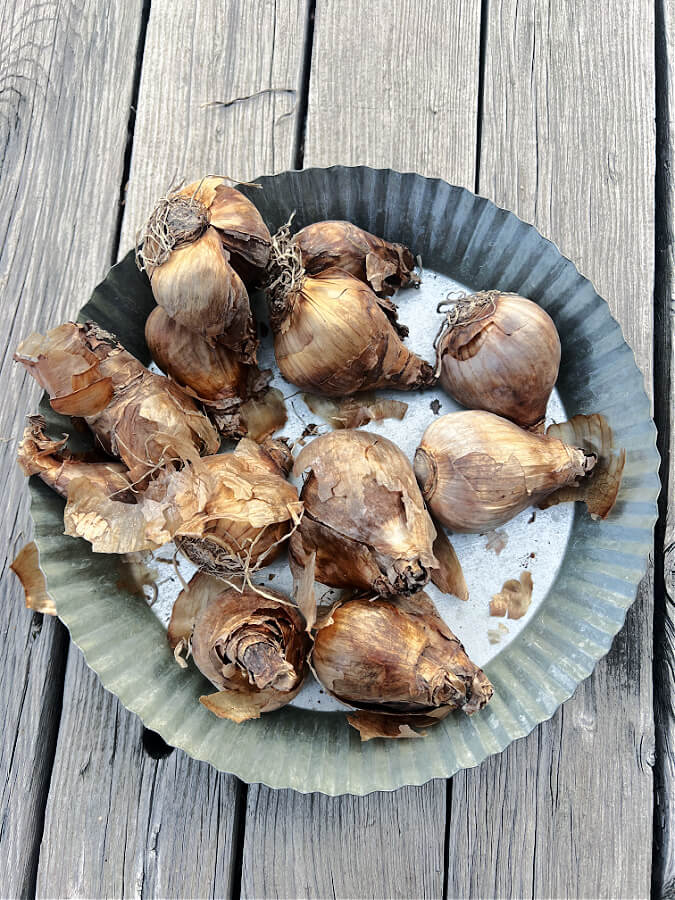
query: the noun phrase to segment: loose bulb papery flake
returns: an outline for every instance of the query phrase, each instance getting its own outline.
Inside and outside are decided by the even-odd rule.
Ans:
[[[365,431],[341,430],[317,437],[302,449],[294,465],[294,475],[307,474],[301,495],[305,513],[299,527],[291,537],[290,552],[299,565],[305,565],[310,554],[315,553],[316,581],[332,586],[373,589],[382,594],[409,593],[420,589],[429,581],[430,570],[440,565],[432,550],[436,531],[426,510],[409,461],[398,447],[386,438]]]
[[[439,305],[439,309],[446,309],[446,317],[435,343],[437,352],[437,369],[440,384],[447,393],[468,409],[486,410],[507,418],[524,428],[539,429],[543,421],[548,401],[558,376],[561,353],[560,341],[554,322],[542,308],[530,300],[514,294],[490,291],[453,299]]]
[[[483,533],[502,525],[528,506],[536,504],[557,489],[584,479],[595,464],[596,457],[551,436],[531,433],[500,417],[486,411],[461,411],[440,417],[427,428],[415,456],[414,469],[424,497],[433,515],[448,528],[456,532]]]
[[[433,724],[455,708],[471,714],[484,707],[493,694],[492,686],[482,670],[472,663],[460,642],[444,622],[425,593],[413,597],[375,598],[363,597],[339,601],[319,623],[311,655],[311,666],[323,686],[343,703],[364,711],[368,715],[350,717],[350,723],[362,732],[362,740],[377,737],[415,737],[414,729]]]
[[[218,716],[241,722],[285,706],[300,690],[307,671],[307,655],[311,642],[304,629],[305,624],[299,612],[283,594],[265,589],[263,596],[252,587],[239,590],[225,587],[222,582],[204,573],[197,573],[175,602],[167,635],[172,648],[190,647],[196,666],[217,689],[218,693],[200,697],[201,703]]]
[[[366,283],[380,296],[391,296],[398,288],[419,284],[419,279],[415,273],[415,259],[411,251],[402,244],[389,242],[368,232],[349,222],[332,220],[313,223],[296,232],[293,240],[300,251],[304,268],[309,275],[315,275],[328,268],[337,267]]]

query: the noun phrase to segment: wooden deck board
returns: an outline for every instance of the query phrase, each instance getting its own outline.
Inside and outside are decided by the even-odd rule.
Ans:
[[[47,812],[38,886],[40,896],[230,896],[235,889],[237,825],[243,790],[237,780],[175,750],[166,760],[156,761],[142,749],[142,723],[103,689],[78,652],[73,654],[66,673],[66,695]],[[153,0],[148,25],[120,247],[121,256],[133,245],[135,231],[158,197],[179,180],[220,172],[242,179],[291,166],[294,151],[296,95],[300,79],[305,21],[305,0],[278,0],[274,5],[260,0],[225,4],[212,0],[189,4]],[[92,722],[90,730],[82,731],[82,719]],[[282,87],[284,92],[260,93]],[[230,105],[214,106],[216,100]]]
[[[653,10],[651,4],[616,3],[611,17],[600,16],[594,3],[550,4],[545,0],[507,1],[489,5],[479,191],[534,224],[590,277],[621,323],[651,390],[653,267],[654,255],[654,91]],[[476,770],[462,773],[453,780],[449,838],[448,896],[641,897],[649,895],[651,865],[653,730],[651,694],[652,618],[652,573],[650,568],[613,650],[551,720]]]
[[[655,418],[661,434],[659,448],[662,455],[662,495],[660,499],[661,520],[656,532],[657,547],[655,577],[654,656],[654,678],[656,733],[654,864],[652,874],[652,897],[665,898],[675,895],[675,504],[673,500],[673,486],[675,482],[675,423],[673,419],[673,398],[675,394],[675,234],[674,226],[675,184],[673,177],[673,150],[675,144],[675,4],[672,0],[657,4],[657,176],[656,195],[658,199],[655,312]]]
[[[480,2],[404,1],[395,6],[383,2],[369,3],[366,14],[362,3],[351,1],[317,3],[304,160],[305,165],[365,164],[414,170],[472,188],[475,174],[480,20]],[[360,798],[346,796],[335,798],[272,791],[262,785],[249,787],[242,873],[242,897],[438,897],[443,895],[443,849],[446,811],[446,783],[435,781],[423,786]]]
[[[141,21],[141,0],[116,3],[0,1],[0,283],[3,301],[0,305],[0,370],[3,388],[0,398],[0,479],[3,487],[2,566],[3,580],[0,625],[3,648],[0,664],[0,880],[3,896],[30,895],[34,886],[45,805],[59,721],[67,645],[66,629],[24,609],[19,584],[7,568],[13,553],[31,534],[27,485],[14,460],[26,413],[36,409],[40,389],[11,359],[16,344],[31,331],[52,326],[74,314],[109,265],[115,236],[133,73],[128,61],[134,57]]]
[[[4,896],[30,894],[36,878],[39,896],[222,896],[238,893],[238,825],[244,820],[241,894],[248,897],[310,897],[647,896],[651,869],[653,731],[651,685],[653,587],[650,569],[610,655],[551,721],[478,769],[455,776],[449,793],[444,781],[363,798],[329,798],[243,785],[176,751],[158,760],[148,752],[141,723],[106,692],[72,646],[65,666],[65,630],[23,610],[13,578],[5,582],[0,620],[5,649],[0,667],[0,876]],[[622,324],[651,390],[654,229],[654,26],[652,5],[622,0],[605,22],[589,0],[568,7],[539,0],[492,0],[482,4],[488,14],[480,156],[477,160],[480,0],[383,3],[318,0],[304,155],[305,165],[366,163],[422,172],[473,188],[477,161],[480,192],[536,224],[591,278]],[[75,312],[105,271],[117,244],[117,211],[142,0],[121,4],[0,2],[0,283],[7,301],[0,306],[3,340],[0,438],[16,438],[39,393],[11,363],[10,349],[31,329],[55,324]],[[153,202],[172,182],[217,170],[241,179],[286,168],[298,158],[296,137],[306,0],[174,3],[152,0],[120,250],[129,248],[136,228]],[[660,798],[655,897],[673,894],[673,678],[667,669],[661,681]],[[13,439],[0,460],[6,496],[4,569],[13,533],[29,530],[27,491],[15,468]],[[673,663],[673,508],[665,534],[665,638],[658,658]],[[662,287],[672,291],[672,234]],[[674,0],[663,0],[672,51]],[[49,795],[39,867],[37,853],[49,780]]]

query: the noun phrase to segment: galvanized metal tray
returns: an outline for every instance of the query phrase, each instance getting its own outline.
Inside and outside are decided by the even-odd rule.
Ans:
[[[409,346],[431,361],[433,339],[439,323],[435,305],[451,290],[499,289],[519,293],[539,303],[554,319],[562,341],[561,372],[547,415],[557,421],[577,413],[603,412],[614,431],[616,444],[628,452],[618,504],[606,522],[593,522],[581,504],[554,507],[531,516],[529,509],[502,528],[508,542],[498,556],[484,535],[453,536],[472,596],[466,603],[429,590],[444,617],[491,679],[496,694],[486,709],[474,716],[452,715],[430,730],[425,740],[359,742],[358,734],[347,726],[343,709],[311,682],[288,708],[240,726],[212,716],[197,700],[210,686],[194,667],[178,668],[163,634],[180,585],[173,570],[158,561],[159,598],[151,606],[129,591],[117,557],[93,554],[87,542],[63,536],[63,501],[35,478],[31,479],[32,510],[43,569],[60,616],[102,683],[169,743],[247,781],[310,792],[363,794],[444,777],[481,762],[550,717],[608,650],[634,598],[651,545],[659,485],[655,430],[641,375],[608,306],[556,247],[529,225],[485,199],[436,179],[362,167],[293,171],[257,179],[263,190],[243,188],[273,231],[294,213],[296,227],[324,219],[347,219],[379,235],[407,244],[422,258],[423,286],[397,294],[401,320],[410,326]],[[147,279],[136,269],[131,252],[96,289],[79,316],[96,320],[146,364],[150,361],[143,334],[145,320],[154,303]],[[433,416],[459,408],[442,391],[391,395],[410,403],[403,422],[389,420],[369,428],[394,439],[410,457]],[[533,603],[523,620],[509,621],[492,644],[487,633],[500,621],[489,618],[488,601],[506,579],[516,577],[526,567],[534,577]],[[289,420],[283,434],[298,438],[307,423],[316,421],[293,386],[277,375],[275,382],[289,398]],[[273,367],[273,352],[261,297],[254,300],[262,331],[261,365]],[[284,559],[262,573],[279,590],[291,588]],[[44,400],[41,408],[55,431],[74,431],[69,420],[56,415]],[[190,564],[182,562],[183,574],[190,576]]]

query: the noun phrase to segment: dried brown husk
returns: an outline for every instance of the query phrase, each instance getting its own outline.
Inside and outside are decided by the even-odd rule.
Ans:
[[[26,607],[36,612],[54,616],[57,615],[55,602],[48,591],[45,576],[40,566],[38,546],[34,542],[30,542],[24,546],[10,565],[10,569],[18,576],[24,591]]]
[[[430,577],[433,584],[445,593],[454,595],[464,602],[469,600],[469,592],[461,565],[453,546],[443,528],[439,523],[433,522],[437,533],[433,545],[433,552],[438,562],[438,567],[432,569]]]
[[[324,687],[342,702],[372,714],[392,717],[389,723],[364,717],[362,738],[416,736],[395,727],[430,725],[452,709],[460,709],[469,715],[483,708],[492,696],[492,686],[482,670],[470,661],[461,643],[444,622],[427,596],[423,593],[410,598],[357,598],[337,602],[324,625],[318,629],[311,655],[311,666]],[[411,721],[411,717],[424,716],[426,721]],[[351,724],[358,728],[359,715]]]
[[[301,264],[298,250],[287,237],[286,228],[274,237],[273,257],[267,290],[270,308],[270,321],[275,337],[275,354],[282,376],[307,391],[332,396],[342,396],[380,387],[411,391],[434,384],[433,368],[404,345],[378,298],[367,285],[337,267],[327,269],[315,276],[306,275]]]
[[[503,585],[501,591],[494,595],[490,602],[490,616],[501,617],[506,616],[510,619],[519,619],[523,617],[529,608],[532,598],[533,582],[531,573],[526,570],[520,573],[519,580],[509,579]]]
[[[216,453],[220,443],[216,430],[190,397],[169,379],[150,372],[111,335],[91,321],[84,324],[66,323],[43,336],[32,335],[18,347],[15,358],[25,366],[50,393],[56,382],[65,383],[68,364],[75,370],[83,356],[96,358],[98,377],[111,380],[113,392],[108,404],[93,414],[86,403],[82,408],[77,403],[77,392],[69,396],[70,415],[83,415],[105,452],[123,460],[129,469],[133,481],[140,480],[160,467],[198,459],[201,453]],[[66,340],[72,351],[65,358],[62,349]],[[82,356],[73,351],[79,347]]]
[[[98,484],[107,495],[114,495],[119,501],[134,502],[133,490],[126,466],[112,461],[95,462],[86,457],[72,454],[66,447],[68,435],[59,440],[53,440],[45,434],[46,420],[41,416],[31,416],[18,449],[17,460],[25,476],[37,475],[57,493],[63,497],[68,497],[69,487],[74,480],[84,478],[89,482]]]
[[[255,361],[256,342],[245,282],[250,285],[258,282],[269,259],[270,237],[269,232],[255,206],[236,189],[227,185],[222,177],[208,176],[168,195],[160,201],[138,236],[137,260],[140,268],[147,270],[156,300],[171,316],[190,329],[210,337],[226,333],[229,346],[239,352],[246,361]]]
[[[110,374],[104,371],[99,358],[89,347],[82,333],[81,326],[66,323],[48,332],[46,336],[35,333],[28,336],[17,348],[14,359],[22,364],[32,376],[49,393],[52,409],[65,415],[86,416],[96,414],[107,406],[113,395],[113,380]]]
[[[308,473],[300,496],[305,510],[299,529],[291,536],[290,553],[299,565],[305,565],[308,557],[315,552],[316,580],[329,586],[372,589],[381,594],[410,593],[420,589],[429,581],[430,570],[439,566],[432,547],[437,534],[426,510],[409,461],[398,447],[386,438],[360,430],[342,430],[321,435],[303,448],[294,465],[294,474]]]
[[[486,411],[462,411],[439,417],[427,428],[415,456],[414,469],[424,497],[435,517],[454,532],[485,532],[502,525],[531,504],[536,504],[553,491],[584,478],[594,465],[595,457],[552,436],[531,433],[500,417]]]
[[[388,418],[402,420],[407,412],[408,404],[401,401],[380,397],[371,392],[365,392],[342,398],[326,397],[305,393],[303,398],[310,411],[323,419],[335,429],[353,429],[374,421],[381,421]]]
[[[625,449],[614,447],[613,433],[605,417],[600,414],[576,415],[567,422],[551,425],[547,430],[547,435],[583,448],[587,453],[591,453],[598,459],[590,476],[577,485],[567,486],[549,495],[539,504],[540,508],[546,508],[559,503],[579,500],[585,502],[592,519],[605,519],[614,507],[619,493],[626,456]]]
[[[268,388],[261,394],[248,400],[240,407],[239,418],[244,435],[258,442],[262,442],[285,426],[288,416],[283,393],[277,388]]]
[[[145,332],[146,342],[155,363],[187,393],[199,401],[212,418],[221,434],[226,437],[242,437],[248,430],[241,414],[242,405],[250,400],[253,408],[269,408],[273,402],[269,398],[262,404],[271,376],[271,371],[261,372],[255,363],[246,363],[224,343],[222,335],[209,340],[174,321],[162,307],[157,306],[146,319]]]
[[[307,226],[299,231],[293,239],[300,250],[304,268],[309,275],[315,275],[331,267],[340,268],[367,284],[380,296],[391,296],[398,288],[419,284],[419,278],[414,272],[415,258],[409,249],[401,244],[388,242],[346,221],[321,221]]]
[[[445,322],[437,339],[437,367],[441,387],[466,408],[487,410],[509,419],[525,428],[539,428],[545,416],[547,403],[558,376],[561,352],[560,340],[553,320],[541,307],[529,300],[514,294],[490,291],[451,300],[438,307],[447,309]]]
[[[305,624],[300,614],[284,595],[266,589],[263,597],[251,587],[238,591],[203,573],[197,573],[177,599],[168,632],[169,641],[174,650],[182,645],[190,648],[196,665],[218,690],[217,694],[200,697],[201,702],[218,716],[241,722],[286,705],[299,691],[307,671],[307,655],[311,641],[304,629]]]
[[[135,505],[118,502],[93,485],[77,481],[70,487],[64,518],[66,533],[91,541],[94,552],[125,553],[158,548],[174,538],[183,553],[203,569],[221,577],[248,576],[258,568],[271,562],[280,551],[280,546],[302,515],[302,505],[298,500],[296,489],[288,482],[272,454],[245,437],[233,452],[202,458],[178,471],[165,470],[139,494]]]

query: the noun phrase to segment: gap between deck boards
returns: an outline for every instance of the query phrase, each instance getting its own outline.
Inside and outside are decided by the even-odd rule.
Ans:
[[[672,413],[672,341],[673,311],[670,306],[673,289],[673,186],[670,124],[672,113],[669,78],[669,53],[666,10],[666,0],[655,0],[655,111],[656,133],[655,188],[655,265],[653,353],[654,420],[657,427],[657,445],[661,458],[660,472],[661,490],[658,502],[659,515],[654,534],[654,650],[653,672],[656,755],[654,770],[654,810],[652,856],[652,897],[672,897],[675,889],[674,874],[669,861],[669,846],[673,838],[673,825],[669,811],[669,792],[672,788],[669,766],[668,732],[672,722],[673,688],[672,654],[675,637],[671,604],[665,572],[668,549],[667,539]]]

